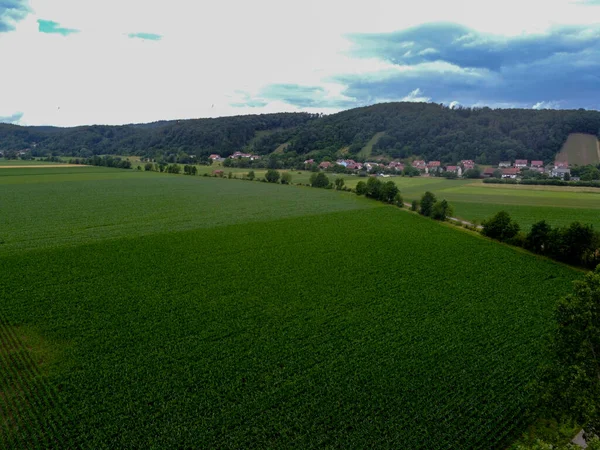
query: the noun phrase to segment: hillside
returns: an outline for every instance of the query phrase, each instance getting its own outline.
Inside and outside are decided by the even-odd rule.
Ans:
[[[553,160],[571,133],[582,133],[596,135],[600,132],[600,112],[580,110],[543,110],[472,108],[453,109],[432,103],[387,103],[349,110],[327,116],[303,113],[286,113],[160,122],[144,125],[104,126],[96,125],[62,129],[49,127],[24,127],[0,124],[0,150],[20,150],[32,147],[35,157],[52,153],[73,156],[88,156],[92,154],[131,154],[156,157],[185,152],[202,158],[214,152],[227,156],[235,151],[246,150],[263,155],[270,154],[283,144],[290,143],[279,157],[300,160],[308,156],[316,158],[336,157],[343,148],[347,155],[360,159],[368,156],[382,156],[390,158],[405,158],[413,156],[450,163],[463,159],[472,159],[481,164],[494,164],[501,160],[528,159]]]
[[[576,133],[572,133],[568,138],[557,157],[557,160],[568,162],[569,164],[583,166],[591,164],[595,165],[600,163],[600,142],[596,136],[590,134]]]

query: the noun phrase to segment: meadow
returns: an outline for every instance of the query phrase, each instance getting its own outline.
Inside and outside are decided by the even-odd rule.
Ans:
[[[280,448],[285,447],[500,448],[525,427],[523,412],[532,398],[527,386],[537,378],[555,301],[570,290],[570,282],[582,275],[573,269],[399,209],[341,192],[243,181],[91,168],[47,169],[59,172],[0,176],[3,243],[0,247],[0,392],[0,448],[52,447],[69,448]]]

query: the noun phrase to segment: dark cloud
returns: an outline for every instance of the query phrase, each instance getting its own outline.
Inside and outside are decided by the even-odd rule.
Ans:
[[[0,123],[8,123],[15,124],[19,122],[22,118],[24,114],[25,113],[19,112],[18,112],[8,116],[0,116]]]
[[[498,71],[502,68],[544,60],[558,54],[575,54],[591,48],[600,48],[600,27],[583,27],[579,26],[555,27],[546,34],[506,37],[477,32],[461,25],[445,23],[433,23],[419,26],[391,33],[369,34],[353,34],[348,37],[354,45],[351,54],[363,57],[376,57],[396,64],[411,65],[442,60],[461,67],[482,68]]]
[[[383,101],[430,101],[449,104],[456,102],[466,106],[485,105],[496,107],[551,107],[600,109],[600,25],[557,27],[544,34],[512,37],[497,36],[478,32],[457,24],[437,23],[424,25],[393,33],[354,35],[350,36],[354,46],[351,52],[354,56],[376,58],[392,63],[391,68],[378,73],[339,75],[325,81],[343,85],[342,95],[329,97],[323,87],[288,84],[274,84],[263,89],[257,97],[245,97],[243,106],[254,100],[263,103],[278,100],[300,107],[335,108],[341,109],[366,105]]]
[[[60,27],[60,24],[56,22],[47,20],[38,20],[38,24],[39,32],[49,34],[59,34],[65,36],[75,33],[79,33],[79,30],[62,27]]]
[[[0,0],[0,33],[15,30],[15,22],[24,19],[30,11],[27,0]]]

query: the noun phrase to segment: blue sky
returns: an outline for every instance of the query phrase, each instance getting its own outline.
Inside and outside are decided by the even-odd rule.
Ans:
[[[276,0],[208,0],[201,2],[173,0],[168,4],[138,0],[52,0],[0,0],[0,47],[4,68],[0,73],[3,95],[0,104],[0,121],[23,124],[67,126],[96,123],[116,124],[171,119],[288,111],[332,112],[386,101],[428,101],[469,106],[600,109],[600,0],[437,0],[403,1],[309,0],[293,3]]]

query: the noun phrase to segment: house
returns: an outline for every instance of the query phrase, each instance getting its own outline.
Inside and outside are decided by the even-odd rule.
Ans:
[[[518,174],[519,174],[520,169],[516,167],[514,168],[506,168],[502,169],[502,178],[505,178],[516,179]]]
[[[314,164],[314,160],[312,159],[307,159],[309,160],[305,160],[304,163],[306,165],[310,165]]]
[[[249,158],[252,162],[253,161],[257,159],[260,159],[260,156],[256,155],[248,154],[237,151],[228,157],[231,159]]]
[[[475,162],[472,160],[462,160],[460,163],[465,171],[471,169],[473,169],[475,166]]]
[[[462,174],[462,170],[460,166],[446,166],[446,171],[455,173],[459,176],[463,175]]]
[[[564,179],[566,174],[568,174],[570,178],[570,170],[569,168],[561,167],[555,167],[551,172],[551,176],[554,177]]]
[[[508,168],[512,167],[512,163],[509,161],[501,161],[498,166],[500,168]]]
[[[515,162],[514,167],[519,168],[523,168],[527,167],[528,163],[528,160],[523,160],[517,159]]]
[[[540,168],[544,166],[543,161],[539,161],[535,160],[537,161],[531,161],[531,168]]]
[[[554,169],[557,169],[562,168],[562,169],[570,167],[567,161],[555,161],[554,165]]]
[[[439,168],[441,166],[441,162],[439,161],[430,161],[427,165],[427,167],[431,169],[432,168]]]
[[[221,159],[220,155],[216,154],[211,154],[209,157],[209,159],[213,160],[213,161]]]
[[[333,163],[325,161],[319,164],[319,168],[324,169],[326,169],[333,166]]]
[[[404,170],[404,166],[405,167],[403,163],[397,161],[393,161],[389,163],[388,168],[392,170],[395,170],[400,172]]]
[[[416,160],[412,162],[412,166],[420,170],[424,170],[427,168],[427,164],[422,160]]]
[[[535,167],[533,166],[528,169],[532,172],[542,173],[546,172],[545,171],[543,167]]]
[[[483,175],[485,178],[489,178],[493,176],[494,172],[498,169],[492,168],[486,168],[483,173]]]

